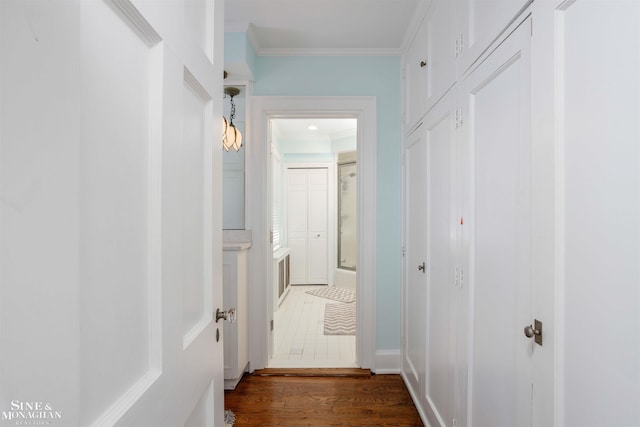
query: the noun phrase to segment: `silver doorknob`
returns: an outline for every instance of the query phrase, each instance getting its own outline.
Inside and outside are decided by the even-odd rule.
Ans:
[[[231,323],[235,322],[236,318],[236,310],[235,308],[231,308],[226,311],[222,311],[219,309],[216,310],[216,324],[220,319],[227,320]]]
[[[529,325],[524,328],[524,333],[526,337],[531,338],[537,335],[540,335],[540,331],[535,329],[534,329],[532,325]]]
[[[524,331],[524,335],[528,338],[534,338],[536,343],[542,346],[542,324],[539,320],[535,319],[533,325],[529,325],[525,326]]]

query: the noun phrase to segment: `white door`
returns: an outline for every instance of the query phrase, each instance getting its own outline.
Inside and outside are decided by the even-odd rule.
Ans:
[[[464,214],[464,233],[468,248],[463,285],[468,293],[468,369],[467,422],[460,425],[503,427],[531,425],[531,402],[532,396],[531,361],[536,351],[534,342],[523,335],[523,327],[532,323],[531,250],[532,227],[531,206],[531,149],[530,107],[531,101],[530,66],[531,22],[527,20],[485,60],[479,65],[463,83],[463,123],[465,133],[463,154],[467,160],[463,163],[466,187]]]
[[[308,198],[307,194],[308,190],[308,175],[306,169],[287,169],[287,245],[290,249],[290,264],[291,284],[307,284],[308,276],[308,267],[307,263],[308,255]]]
[[[427,233],[425,218],[427,214],[426,194],[427,160],[427,151],[426,136],[422,124],[407,140],[404,155],[405,162],[404,181],[404,207],[405,217],[404,238],[406,251],[404,260],[403,331],[403,358],[402,365],[403,375],[409,386],[413,391],[421,391],[425,380],[426,356],[425,352],[426,336],[425,328],[426,320],[426,312],[425,308],[427,287],[426,265],[427,247],[426,243]],[[418,392],[420,400],[424,398],[422,393]],[[424,408],[424,401],[420,403]]]
[[[640,104],[640,3],[636,1],[577,1],[573,2],[554,2],[547,16],[552,19],[558,49],[555,53],[555,100],[557,127],[558,181],[558,237],[557,242],[558,282],[558,343],[560,356],[558,378],[559,426],[613,426],[628,427],[640,425],[640,130],[639,122]],[[594,61],[592,52],[598,52],[598,60]]]
[[[306,169],[297,169],[289,168],[287,172],[287,226],[288,246],[291,250],[290,260],[291,284],[328,284],[328,240],[327,236],[328,220],[328,168]]]
[[[308,171],[308,249],[308,283],[315,284],[324,284],[328,283],[328,238],[327,234],[328,214],[328,171],[325,167],[320,169],[312,169]]]
[[[456,399],[454,370],[455,362],[455,301],[460,298],[456,278],[456,264],[459,260],[457,235],[459,231],[458,199],[460,192],[456,190],[456,173],[459,169],[455,163],[459,161],[456,138],[456,95],[453,89],[426,115],[416,134],[409,138],[405,154],[405,187],[407,226],[405,233],[407,256],[404,311],[405,332],[405,360],[403,372],[422,412],[431,425],[448,426],[452,424]],[[426,263],[423,274],[422,262]]]
[[[34,409],[45,408],[44,421],[56,426],[223,426],[222,341],[216,342],[215,308],[222,306],[221,253],[221,154],[218,117],[221,113],[222,68],[221,63],[222,9],[212,1],[188,1],[142,2],[93,0],[32,2],[0,1],[0,124],[1,333],[0,400],[1,425],[20,425]]]
[[[456,251],[458,244],[456,234],[459,220],[456,216],[457,211],[456,196],[459,192],[453,191],[455,162],[460,160],[456,155],[455,102],[455,91],[451,91],[425,117],[424,124],[426,133],[427,157],[427,177],[426,181],[427,205],[426,225],[427,231],[427,295],[425,307],[426,315],[426,370],[424,392],[424,399],[427,404],[427,416],[433,425],[448,426],[452,425],[455,396],[454,391],[454,373],[451,367],[455,365],[454,301],[458,293],[456,288],[454,261],[458,259]]]

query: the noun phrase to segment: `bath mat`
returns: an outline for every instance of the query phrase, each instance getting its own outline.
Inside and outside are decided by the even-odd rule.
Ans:
[[[306,291],[306,293],[316,296],[333,300],[345,303],[351,303],[356,301],[356,295],[355,291],[347,289],[331,286],[327,286],[322,288]]]
[[[356,335],[356,304],[348,304],[326,304],[324,322],[324,335]]]

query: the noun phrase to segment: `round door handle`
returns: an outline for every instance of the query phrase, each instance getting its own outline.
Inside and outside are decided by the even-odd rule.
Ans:
[[[524,331],[524,335],[528,338],[534,338],[536,344],[542,345],[542,322],[536,319],[535,319],[533,325],[529,325],[525,326]]]
[[[524,333],[527,338],[532,338],[536,335],[538,335],[541,333],[532,327],[532,325],[527,325],[524,329]]]
[[[421,60],[423,61],[420,61],[420,67],[423,68],[427,66],[427,62],[425,60]]]

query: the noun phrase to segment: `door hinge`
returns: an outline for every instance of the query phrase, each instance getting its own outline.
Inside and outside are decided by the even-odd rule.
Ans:
[[[402,256],[404,257],[406,254],[406,247],[403,246],[402,249]]]
[[[462,267],[460,267],[459,272],[459,277],[458,286],[459,288],[463,288],[464,278],[464,271]]]
[[[270,230],[270,243],[273,243],[274,241],[274,237],[273,230]]]
[[[463,111],[461,106],[460,108],[459,108],[455,110],[455,127],[456,129],[462,127],[463,123]]]
[[[273,318],[270,322],[270,331],[273,331],[274,329],[274,322]]]

